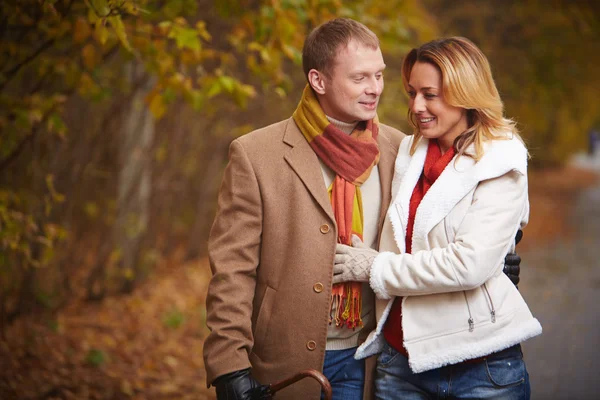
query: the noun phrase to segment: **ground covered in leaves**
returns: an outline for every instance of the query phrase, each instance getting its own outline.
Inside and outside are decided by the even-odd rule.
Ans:
[[[210,274],[207,261],[203,260],[186,264],[166,263],[156,270],[154,275],[129,295],[107,298],[101,302],[75,302],[51,314],[38,314],[19,319],[5,330],[5,338],[0,340],[0,399],[214,399],[214,391],[206,388],[202,356],[202,343],[207,334],[204,303],[207,284]],[[530,172],[530,185],[531,219],[519,248],[525,250],[570,233],[565,215],[580,190],[598,183],[598,177],[589,172],[572,168]]]
[[[176,266],[162,266],[155,275],[129,295],[108,298],[98,303],[83,302],[69,305],[53,316],[41,315],[20,319],[6,330],[6,340],[0,342],[0,399],[205,399],[214,397],[206,387],[202,356],[202,342],[206,335],[204,302],[209,273],[207,260]]]

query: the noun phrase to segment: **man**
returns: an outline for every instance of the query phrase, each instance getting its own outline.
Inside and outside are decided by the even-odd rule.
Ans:
[[[211,332],[204,345],[204,357],[208,383],[216,386],[218,399],[250,399],[250,393],[262,383],[272,383],[309,368],[323,371],[332,384],[335,399],[352,400],[371,397],[369,372],[364,363],[353,358],[357,346],[374,326],[374,296],[367,284],[355,283],[332,285],[333,264],[336,242],[349,244],[352,233],[358,234],[367,245],[377,250],[379,233],[390,201],[394,161],[403,133],[378,122],[376,110],[383,87],[384,62],[376,35],[363,25],[353,20],[339,18],[317,27],[306,39],[303,51],[303,67],[308,83],[293,117],[248,134],[232,142],[220,193],[218,210],[209,239],[209,257],[213,275],[207,295],[207,324]],[[321,387],[314,381],[305,379],[277,393],[283,399],[319,399]]]

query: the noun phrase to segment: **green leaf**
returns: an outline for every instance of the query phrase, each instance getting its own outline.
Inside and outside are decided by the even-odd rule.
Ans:
[[[91,348],[86,356],[86,362],[90,364],[95,367],[99,367],[104,364],[108,361],[108,356],[103,351],[98,349],[92,348],[92,350]]]
[[[176,308],[174,308],[167,312],[163,317],[162,321],[165,326],[173,329],[177,329],[185,323],[185,315],[181,311]]]
[[[180,49],[188,48],[196,51],[200,51],[201,47],[201,43],[198,34],[197,30],[185,27],[178,26],[175,25],[167,37],[175,39],[177,47]]]
[[[219,75],[218,80],[223,89],[229,93],[233,93],[235,86],[236,83],[234,79],[228,76],[220,76]]]
[[[192,90],[190,94],[191,94],[191,103],[194,110],[200,110],[204,107],[205,96],[201,91],[197,90]]]
[[[166,104],[170,104],[174,102],[177,98],[177,94],[175,90],[171,87],[167,87],[163,92],[162,97],[163,95],[163,99]]]
[[[220,94],[223,90],[221,84],[217,81],[213,81],[208,89],[206,97],[208,98],[212,98],[217,95]]]

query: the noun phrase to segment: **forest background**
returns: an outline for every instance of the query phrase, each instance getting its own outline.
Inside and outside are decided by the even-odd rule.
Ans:
[[[535,246],[544,236],[564,230],[557,215],[575,191],[596,181],[593,175],[565,167],[574,154],[587,149],[589,131],[600,129],[600,7],[596,1],[476,0],[457,2],[445,0],[335,1],[331,0],[3,0],[0,5],[0,336],[0,398],[211,398],[203,380],[201,345],[206,334],[204,300],[209,271],[206,260],[206,241],[215,210],[217,193],[231,140],[254,129],[291,116],[305,82],[301,67],[301,49],[306,34],[319,23],[337,16],[353,17],[371,28],[379,35],[386,64],[386,87],[379,107],[379,119],[410,133],[405,118],[407,99],[401,84],[400,67],[403,55],[423,42],[444,35],[464,35],[479,45],[489,59],[509,117],[516,119],[532,155],[532,208],[537,215],[521,246]]]

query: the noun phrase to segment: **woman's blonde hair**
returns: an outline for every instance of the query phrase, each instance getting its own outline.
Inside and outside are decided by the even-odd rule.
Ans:
[[[442,91],[445,101],[452,106],[459,107],[467,110],[468,129],[457,137],[453,143],[458,155],[466,155],[478,160],[483,156],[483,141],[497,139],[509,139],[511,133],[522,141],[513,120],[503,117],[504,107],[494,81],[488,60],[478,47],[468,39],[461,37],[451,37],[432,41],[410,51],[403,61],[402,70],[402,80],[405,88],[408,92],[408,84],[413,66],[418,62],[431,64],[438,68],[442,77]],[[413,155],[421,136],[415,114],[408,108],[408,119],[415,129],[411,151]],[[473,143],[475,148],[475,154],[467,154],[466,150]]]

